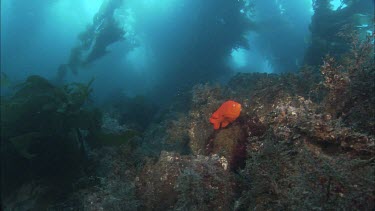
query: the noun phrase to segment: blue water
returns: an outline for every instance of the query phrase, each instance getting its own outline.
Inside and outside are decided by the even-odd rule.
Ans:
[[[108,54],[81,68],[76,76],[70,72],[65,76],[64,81],[87,81],[92,77],[97,78],[94,87],[98,101],[110,90],[120,90],[131,96],[148,93],[151,89],[170,96],[180,89],[201,81],[225,81],[228,76],[236,72],[295,72],[303,63],[303,53],[308,45],[309,33],[308,27],[313,13],[311,0],[275,1],[251,1],[255,6],[252,11],[237,6],[240,17],[234,17],[244,21],[253,20],[249,25],[228,23],[230,16],[219,18],[214,14],[226,9],[227,5],[214,5],[213,2],[166,0],[161,1],[151,0],[131,0],[117,5],[113,16],[120,28],[124,29],[123,39],[107,45]],[[78,35],[85,30],[88,25],[92,24],[95,16],[104,0],[84,1],[65,0],[49,1],[39,0],[31,2],[4,0],[1,4],[1,71],[6,73],[12,80],[19,81],[30,75],[36,74],[49,78],[54,78],[59,65],[68,62],[71,49],[79,44]],[[213,19],[206,23],[201,20],[206,16],[212,15]]]

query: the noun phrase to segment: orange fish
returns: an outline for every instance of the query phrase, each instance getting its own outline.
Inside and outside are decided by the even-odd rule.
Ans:
[[[225,102],[211,115],[210,121],[213,125],[215,130],[219,129],[221,127],[225,127],[230,123],[237,119],[239,117],[241,109],[241,104],[238,103],[230,100]]]

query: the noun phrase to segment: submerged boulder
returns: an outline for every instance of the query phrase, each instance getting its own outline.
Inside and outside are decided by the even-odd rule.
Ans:
[[[136,184],[138,195],[142,201],[144,210],[229,210],[233,199],[233,177],[227,169],[228,163],[225,158],[221,158],[217,155],[207,156],[200,155],[196,156],[182,156],[176,153],[163,151],[156,163],[151,163],[146,164],[136,180]]]

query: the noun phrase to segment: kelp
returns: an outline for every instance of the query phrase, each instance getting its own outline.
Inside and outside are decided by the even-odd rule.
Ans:
[[[50,82],[41,76],[34,75],[29,77],[23,82],[15,86],[14,94],[8,98],[1,101],[1,132],[2,150],[4,171],[8,172],[3,180],[8,182],[4,186],[5,193],[12,187],[19,185],[19,183],[12,180],[16,173],[22,172],[23,178],[19,181],[26,182],[35,176],[42,177],[63,177],[64,174],[74,174],[82,164],[85,159],[84,141],[95,131],[100,127],[101,113],[97,110],[91,109],[87,102],[92,91],[91,86],[94,80],[90,80],[87,84],[75,83],[59,87],[54,85]]]
[[[90,94],[92,93],[92,89],[91,86],[95,79],[96,78],[92,78],[87,84],[77,83],[72,83],[64,86],[64,90],[67,94],[68,92],[68,99],[69,103],[73,104],[82,105],[88,101],[89,99]]]
[[[16,93],[8,100],[4,100],[1,105],[2,114],[2,119],[1,123],[4,130],[1,137],[6,139],[21,134],[32,132],[50,133],[56,136],[56,133],[69,131],[71,129],[71,125],[78,125],[74,122],[81,122],[80,116],[87,116],[85,109],[81,109],[88,100],[91,92],[92,91],[90,87],[93,81],[92,79],[88,84],[81,84],[77,83],[60,87],[56,87],[47,80],[39,76],[34,75],[27,78],[26,81],[16,86]],[[84,123],[79,126],[84,128]]]
[[[41,136],[41,133],[35,132],[29,132],[31,133],[22,134],[22,135],[10,138],[9,140],[13,145],[18,153],[25,158],[30,159],[36,156],[37,155],[33,154],[30,152],[29,151],[30,146]]]

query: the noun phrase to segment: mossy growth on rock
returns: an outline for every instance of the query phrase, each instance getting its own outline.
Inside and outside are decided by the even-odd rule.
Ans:
[[[232,184],[233,178],[229,171],[225,169],[227,162],[216,155],[210,156],[195,155],[182,156],[177,153],[163,151],[159,159],[156,163],[148,162],[138,176],[136,184],[137,190],[137,194],[142,202],[142,210],[229,210],[231,206],[233,190]]]

